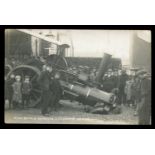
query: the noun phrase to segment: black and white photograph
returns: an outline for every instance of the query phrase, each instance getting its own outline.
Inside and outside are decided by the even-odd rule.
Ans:
[[[120,30],[96,29],[5,29],[5,85],[4,122],[7,124],[67,124],[124,125],[151,125],[151,77],[151,30],[128,30],[124,29]]]

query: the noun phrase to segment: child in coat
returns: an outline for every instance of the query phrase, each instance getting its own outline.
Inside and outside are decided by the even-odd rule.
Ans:
[[[25,108],[25,104],[27,108],[28,107],[30,100],[30,94],[32,87],[29,76],[25,76],[24,82],[22,84],[22,98],[23,108]]]
[[[14,78],[17,80],[13,83],[12,88],[13,86],[13,99],[12,97],[13,104],[13,108],[18,108],[16,107],[20,106],[21,102],[22,104],[22,100],[21,85],[21,76],[18,75]]]

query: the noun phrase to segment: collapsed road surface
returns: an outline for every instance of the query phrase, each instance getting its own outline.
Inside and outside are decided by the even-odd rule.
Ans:
[[[62,100],[61,103],[61,108],[57,111],[56,112],[52,112],[50,116],[46,117],[41,115],[40,109],[36,109],[32,108],[21,110],[22,109],[16,110],[12,110],[6,109],[5,112],[5,123],[10,123],[29,124],[77,124],[109,124],[114,125],[112,124],[124,125],[122,124],[129,125],[137,125],[138,123],[138,118],[134,116],[134,109],[130,107],[128,107],[122,106],[122,113],[120,114],[112,114],[106,115],[96,114],[86,113],[84,110],[84,106],[80,104],[77,102],[71,102]]]

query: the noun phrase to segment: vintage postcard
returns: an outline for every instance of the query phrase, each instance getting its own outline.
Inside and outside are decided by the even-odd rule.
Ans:
[[[77,124],[124,125],[151,125],[151,30],[97,30],[57,29],[5,29],[5,116],[5,124]]]

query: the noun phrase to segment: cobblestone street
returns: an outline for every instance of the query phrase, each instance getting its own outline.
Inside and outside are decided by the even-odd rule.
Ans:
[[[52,112],[50,116],[48,117],[42,116],[40,110],[41,109],[36,109],[32,108],[21,110],[7,110],[6,108],[5,115],[5,122],[8,123],[24,123],[43,124],[127,124],[125,125],[131,124],[135,125],[139,122],[138,121],[137,117],[134,116],[134,112],[133,108],[122,106],[122,113],[120,114],[114,115],[110,114],[108,115],[92,114],[84,112],[84,107],[77,102],[61,101],[61,103],[62,107],[56,112]]]

